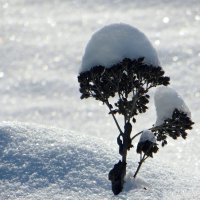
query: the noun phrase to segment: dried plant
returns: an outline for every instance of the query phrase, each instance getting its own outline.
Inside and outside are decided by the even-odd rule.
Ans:
[[[122,191],[124,183],[124,178],[126,174],[127,158],[127,152],[133,147],[132,142],[137,136],[142,135],[143,131],[131,136],[132,130],[132,124],[136,122],[136,114],[143,113],[148,109],[147,105],[149,102],[148,90],[159,85],[167,86],[171,78],[164,76],[164,72],[161,67],[149,65],[144,63],[144,58],[135,59],[133,60],[126,58],[121,62],[108,68],[104,66],[95,66],[88,71],[79,74],[78,79],[80,86],[81,99],[85,99],[91,97],[101,102],[107,106],[109,110],[109,114],[112,116],[119,131],[119,135],[117,137],[117,143],[119,147],[119,153],[122,158],[113,168],[109,173],[108,177],[112,184],[112,190],[115,195],[119,194]],[[161,142],[162,146],[166,145],[168,136],[174,139],[181,136],[185,139],[187,134],[185,130],[192,129],[193,122],[187,115],[175,108],[171,119],[166,119],[162,125],[156,126],[149,129],[153,134],[155,141],[147,140],[143,141],[139,141],[136,152],[144,156],[142,156],[134,176],[136,176],[143,162],[149,157],[153,157],[153,153],[158,152],[158,146],[156,142]],[[124,120],[124,126],[122,130],[116,118],[117,114],[122,116]],[[110,101],[112,99],[116,101],[111,104]]]

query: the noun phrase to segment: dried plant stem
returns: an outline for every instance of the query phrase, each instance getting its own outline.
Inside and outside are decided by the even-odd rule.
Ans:
[[[143,163],[148,157],[148,155],[147,157],[145,153],[140,161],[136,171],[133,177],[136,178],[137,175]],[[145,156],[146,156],[146,157],[145,158]]]
[[[119,123],[118,123],[116,118],[111,109],[109,105],[109,102],[107,101],[105,102],[110,111],[111,114],[113,118],[118,129],[121,135],[122,133],[123,135],[123,133],[119,125]]]

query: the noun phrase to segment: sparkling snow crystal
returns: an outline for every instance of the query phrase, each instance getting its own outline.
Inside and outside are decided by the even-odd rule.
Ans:
[[[156,125],[159,125],[163,123],[165,119],[173,117],[172,116],[172,114],[175,108],[176,109],[185,113],[191,118],[191,114],[189,109],[177,92],[171,88],[163,86],[164,87],[160,87],[156,90],[155,97],[154,97],[157,115],[157,118]]]
[[[144,61],[147,64],[151,64],[155,66],[159,66],[160,64],[157,54],[155,50],[148,39],[142,32],[135,28],[129,25],[120,23],[121,24],[114,24],[104,27],[95,33],[94,34],[87,45],[82,61],[81,72],[87,71],[91,68],[95,66],[101,65],[106,67],[110,67],[115,64],[121,61],[125,58],[136,59],[143,57],[145,58]]]

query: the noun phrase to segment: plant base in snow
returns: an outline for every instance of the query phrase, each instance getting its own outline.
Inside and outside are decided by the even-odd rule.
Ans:
[[[183,112],[175,108],[171,118],[166,119],[161,125],[152,127],[148,130],[140,132],[131,137],[132,129],[132,123],[136,123],[136,115],[143,113],[148,109],[147,105],[149,101],[149,95],[147,94],[150,88],[160,85],[168,86],[169,82],[169,77],[164,76],[164,72],[161,67],[144,64],[144,58],[140,58],[136,60],[132,60],[127,58],[121,62],[109,68],[102,66],[98,66],[91,68],[91,70],[81,73],[78,78],[80,86],[81,99],[92,97],[97,100],[100,101],[108,107],[109,113],[112,117],[119,131],[119,134],[117,138],[117,143],[119,147],[119,152],[121,159],[112,169],[109,174],[109,179],[112,184],[112,190],[115,195],[119,194],[123,190],[124,178],[126,174],[127,158],[127,152],[133,147],[132,142],[137,136],[141,135],[137,148],[137,153],[141,154],[141,158],[137,169],[134,176],[136,177],[144,161],[149,157],[153,157],[153,154],[158,152],[158,146],[157,142],[161,142],[163,147],[167,142],[167,136],[171,137],[175,139],[181,135],[185,140],[187,134],[186,130],[191,129],[193,123],[189,117]],[[116,118],[117,114],[122,116],[124,121],[124,130],[123,132]],[[116,101],[114,103],[110,103],[111,98]]]
[[[122,191],[124,182],[124,177],[126,173],[126,163],[121,161],[118,162],[118,163],[114,165],[113,169],[109,172],[108,179],[111,181],[112,185],[112,190],[115,195],[117,195]]]

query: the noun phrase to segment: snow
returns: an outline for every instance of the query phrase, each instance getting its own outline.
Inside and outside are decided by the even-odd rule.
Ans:
[[[187,114],[187,116],[191,118],[191,113],[189,109],[180,95],[173,89],[169,87],[163,86],[162,86],[158,88],[157,87],[154,98],[157,116],[156,124],[154,125],[161,125],[164,121],[165,119],[170,118],[171,118],[174,110],[177,109]]]
[[[2,161],[2,151],[0,147],[1,170],[6,168],[7,164],[16,169],[14,179],[0,179],[0,199],[5,200],[50,200],[81,199],[138,199],[153,199],[178,200],[199,199],[200,156],[199,152],[200,134],[200,114],[199,103],[200,97],[199,76],[200,72],[199,31],[199,15],[200,11],[199,0],[178,0],[170,1],[160,0],[140,1],[105,0],[71,1],[55,0],[51,1],[15,0],[0,0],[0,96],[0,103],[1,107],[0,116],[0,121],[11,121],[6,124],[1,124],[1,133],[0,145],[4,145],[13,157],[9,162]],[[170,140],[165,148],[160,148],[158,153],[153,158],[146,161],[139,174],[136,182],[129,178],[125,192],[119,197],[113,197],[110,188],[110,184],[107,180],[107,173],[119,159],[116,141],[118,131],[105,106],[91,100],[81,101],[78,87],[77,76],[84,49],[93,32],[107,25],[122,22],[138,28],[146,34],[151,42],[156,47],[162,67],[171,80],[171,86],[181,94],[191,111],[193,120],[195,124],[193,130],[189,132],[187,140]],[[89,157],[84,156],[84,149],[92,147],[88,136],[94,136],[96,141],[105,141],[94,144],[103,145],[109,158],[104,163],[105,169],[94,173],[98,178],[92,177],[89,169],[82,177],[81,170],[69,176],[77,179],[77,183],[70,188],[68,184],[74,182],[65,177],[62,181],[60,178],[64,167],[61,162],[80,154],[86,160],[78,162],[74,168],[78,169],[77,165],[83,166],[88,162],[91,169],[96,169],[95,162],[89,162]],[[156,116],[153,98],[154,90],[150,90],[149,111],[137,118],[137,122],[133,128],[133,132],[137,133],[145,129],[151,128]],[[41,163],[49,173],[45,173],[40,183],[38,179],[42,177],[40,167],[36,168],[36,179],[28,175],[30,182],[22,182],[22,170],[33,172],[31,166],[34,160]],[[72,146],[73,151],[69,151],[66,141],[70,141],[68,136],[73,137],[75,131],[80,137],[87,137],[86,142],[83,138],[82,148],[79,152],[76,146]],[[128,156],[128,172],[135,170],[139,157],[132,148]],[[22,148],[27,154],[27,161],[30,165],[21,166],[16,160],[22,156]],[[95,179],[98,183],[84,188],[85,183],[80,180],[86,180],[85,176],[90,183]],[[13,121],[41,124],[47,128],[36,125],[15,124]],[[56,164],[51,167],[42,161],[45,157],[48,164]],[[50,146],[50,142],[47,138],[51,138],[55,148]],[[48,177],[54,177],[54,183],[50,182]],[[150,187],[147,191],[143,190],[144,185]],[[64,129],[50,128],[51,126],[58,127]],[[98,149],[95,156],[102,152]],[[101,154],[101,161],[105,155]],[[56,152],[55,147],[61,150]],[[69,163],[76,162],[72,159]],[[42,180],[46,185],[42,186]],[[26,149],[22,147],[26,144]],[[129,177],[133,176],[129,172]],[[89,156],[93,158],[93,154]]]
[[[104,140],[94,137],[89,137],[83,134],[56,128],[52,128],[30,124],[5,122],[0,124],[0,144],[1,148],[0,165],[0,198],[4,200],[38,200],[45,199],[54,200],[67,199],[74,200],[83,199],[81,200],[95,199],[99,200],[104,199],[134,199],[138,200],[143,199],[169,199],[175,195],[178,199],[182,198],[186,200],[189,196],[194,199],[199,197],[199,190],[200,184],[198,177],[194,177],[189,173],[184,173],[177,171],[164,163],[162,161],[158,163],[152,159],[144,164],[141,169],[141,172],[136,180],[133,177],[133,170],[136,169],[137,162],[133,163],[132,158],[129,158],[128,171],[124,190],[117,198],[112,194],[110,182],[108,180],[108,172],[118,160],[116,151],[114,151],[112,145]]]
[[[147,141],[149,141],[153,143],[156,143],[156,140],[154,134],[153,135],[152,131],[148,130],[144,130],[141,135],[139,140],[139,144],[141,141],[141,143]]]
[[[157,54],[155,50],[150,42],[146,36],[141,31],[136,28],[129,25],[122,23],[117,24],[113,24],[106,26],[94,33],[87,45],[85,51],[82,61],[82,63],[80,71],[82,72],[90,70],[92,67],[102,65],[100,66],[110,67],[115,64],[123,60],[124,58],[137,59],[141,57],[145,57],[144,62],[155,66],[159,66],[160,64]]]

